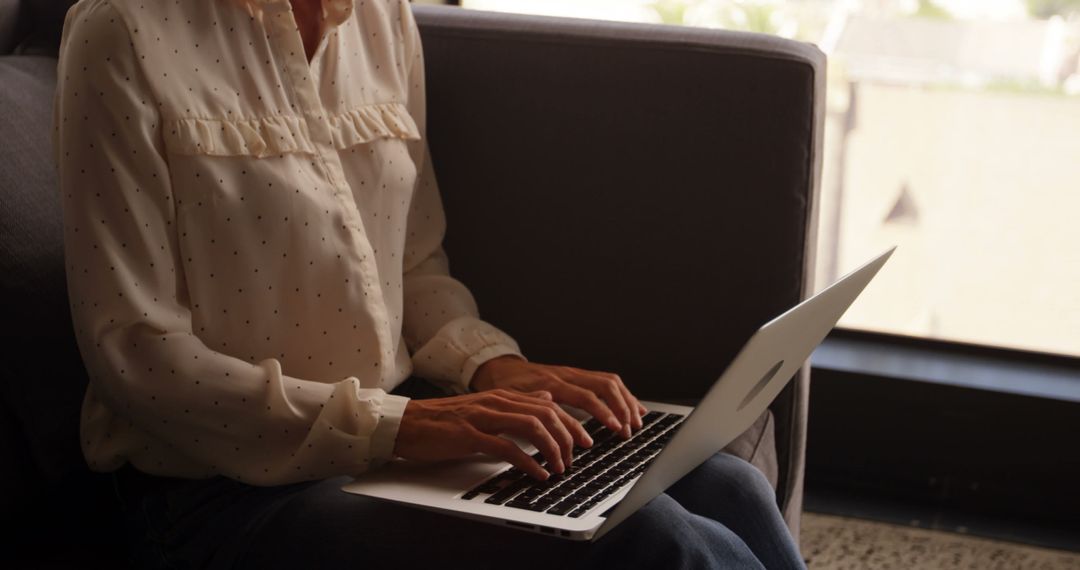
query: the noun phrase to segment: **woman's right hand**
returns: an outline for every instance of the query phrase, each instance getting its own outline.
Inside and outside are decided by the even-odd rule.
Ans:
[[[526,393],[497,389],[473,394],[434,399],[410,400],[407,404],[399,427],[394,450],[395,455],[409,460],[434,461],[464,457],[476,453],[484,453],[506,461],[537,479],[546,480],[550,474],[538,462],[511,441],[499,434],[507,434],[529,442],[540,451],[554,473],[561,473],[570,465],[573,446],[591,447],[592,441],[582,425],[554,402],[550,393],[545,391]]]

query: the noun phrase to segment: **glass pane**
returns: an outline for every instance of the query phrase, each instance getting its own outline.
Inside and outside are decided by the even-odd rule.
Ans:
[[[890,245],[900,246],[890,262],[840,322],[844,327],[1080,356],[1080,0],[799,0],[462,0],[465,8],[561,16],[722,28],[769,33],[815,44],[828,55],[829,64],[817,279],[819,288]]]

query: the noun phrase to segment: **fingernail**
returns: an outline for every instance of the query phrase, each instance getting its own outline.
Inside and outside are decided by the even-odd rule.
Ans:
[[[591,447],[594,443],[593,439],[587,433],[585,436],[586,447]]]

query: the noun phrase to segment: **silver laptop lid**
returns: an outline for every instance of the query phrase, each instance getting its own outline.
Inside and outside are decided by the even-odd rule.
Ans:
[[[750,338],[718,380],[684,422],[677,433],[596,532],[594,538],[598,538],[728,444],[752,424],[765,410],[893,253],[895,247],[846,275],[833,284],[765,324]]]

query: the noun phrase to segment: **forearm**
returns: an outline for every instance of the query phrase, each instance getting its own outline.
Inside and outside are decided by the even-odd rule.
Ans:
[[[80,342],[95,391],[109,411],[127,418],[132,426],[178,453],[206,466],[209,471],[259,485],[271,485],[361,472],[391,457],[397,424],[408,399],[386,394],[380,389],[361,389],[355,377],[332,383],[308,381],[283,374],[279,361],[270,358],[254,364],[211,350],[190,333],[160,332],[142,324],[117,328]],[[104,444],[92,438],[83,442],[86,447]],[[85,450],[88,456],[95,456],[94,449]]]

